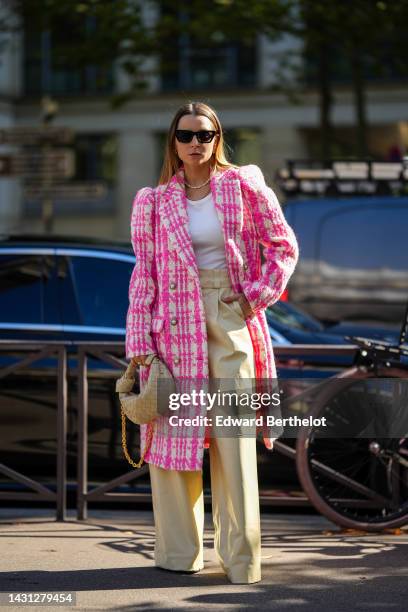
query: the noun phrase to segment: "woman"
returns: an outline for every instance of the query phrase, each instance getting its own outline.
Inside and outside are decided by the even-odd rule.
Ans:
[[[149,367],[143,365],[148,354],[156,353],[166,364],[176,380],[270,380],[276,377],[273,352],[264,309],[279,299],[296,264],[299,252],[295,235],[286,222],[275,194],[265,183],[261,170],[255,164],[239,167],[228,162],[225,155],[222,127],[214,110],[204,103],[188,103],[178,109],[170,126],[161,176],[157,188],[145,187],[136,192],[131,218],[131,233],[136,262],[129,286],[129,307],[126,324],[126,357],[139,365],[141,389],[147,380]],[[154,427],[141,425],[141,452],[149,466],[156,532],[155,566],[174,571],[195,572],[203,568],[203,539],[204,511],[202,481],[202,464],[204,448],[209,450],[216,555],[231,583],[251,583],[261,581],[260,525],[255,436],[210,437],[208,423],[172,434],[168,416],[157,418]],[[269,429],[263,426],[265,447],[272,449],[273,443]],[[262,272],[259,243],[263,243],[265,262]]]

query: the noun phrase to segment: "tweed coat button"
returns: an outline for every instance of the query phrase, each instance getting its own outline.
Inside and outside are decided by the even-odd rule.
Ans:
[[[248,269],[248,265],[245,261],[243,264],[243,265],[244,270],[247,270]]]
[[[174,325],[176,325],[177,321],[177,318],[172,318],[171,320],[171,324]]]
[[[177,288],[176,287],[176,283],[175,282],[171,282],[170,284],[170,288],[173,289]]]
[[[180,358],[176,357],[174,359],[174,364],[176,364],[176,365],[180,363]]]

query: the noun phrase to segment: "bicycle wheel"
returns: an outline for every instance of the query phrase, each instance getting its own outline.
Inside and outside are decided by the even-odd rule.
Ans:
[[[379,379],[401,379],[408,374],[401,369],[379,369],[376,376],[373,372],[368,372],[356,379],[346,375],[341,378],[340,385],[329,385],[318,397],[310,413],[315,418],[326,417],[328,423],[336,424],[336,420],[344,426],[346,418],[347,437],[332,438],[324,437],[321,428],[310,426],[300,429],[296,447],[296,462],[299,479],[307,496],[318,511],[336,524],[344,527],[374,531],[402,526],[408,522],[408,438],[404,436],[386,437],[361,435],[367,425],[367,413],[361,412],[361,405],[353,404],[361,391],[362,384],[374,379],[379,383]],[[407,414],[408,407],[406,399],[408,384],[406,380],[400,387],[402,410]],[[395,388],[392,399],[395,403]]]

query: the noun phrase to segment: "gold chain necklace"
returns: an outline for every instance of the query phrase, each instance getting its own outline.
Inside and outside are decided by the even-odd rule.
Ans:
[[[197,189],[201,188],[209,183],[211,177],[210,176],[203,184],[196,186],[191,185],[185,181],[184,181],[186,186],[192,189]]]

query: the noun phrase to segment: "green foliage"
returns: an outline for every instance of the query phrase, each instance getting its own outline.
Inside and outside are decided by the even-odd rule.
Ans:
[[[331,91],[336,81],[351,84],[356,96],[357,120],[364,130],[364,91],[368,78],[407,78],[408,41],[404,25],[408,22],[408,2],[404,0],[344,0],[337,2],[330,0],[192,0],[188,3],[184,0],[3,0],[3,4],[21,16],[23,27],[31,31],[50,31],[52,39],[53,61],[57,66],[74,67],[89,65],[108,66],[115,61],[130,79],[129,91],[113,97],[112,102],[117,107],[140,95],[146,86],[142,65],[143,58],[153,55],[160,57],[159,67],[161,71],[174,71],[177,60],[176,47],[183,39],[196,48],[215,49],[238,41],[249,49],[260,33],[275,40],[289,34],[301,42],[297,52],[304,62],[299,64],[291,51],[277,57],[276,80],[280,84],[273,89],[285,92],[291,101],[297,101],[306,87],[316,87],[321,97],[322,119],[322,131],[327,135],[330,131]],[[148,25],[143,20],[142,4],[145,9],[157,8],[158,20]],[[0,27],[4,31],[13,27],[4,20]]]

